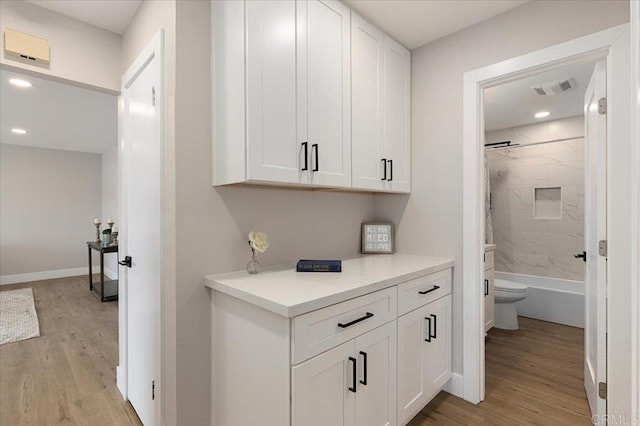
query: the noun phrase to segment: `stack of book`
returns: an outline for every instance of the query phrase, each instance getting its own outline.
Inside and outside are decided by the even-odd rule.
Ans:
[[[342,272],[342,264],[341,260],[314,260],[302,259],[297,262],[297,272]]]

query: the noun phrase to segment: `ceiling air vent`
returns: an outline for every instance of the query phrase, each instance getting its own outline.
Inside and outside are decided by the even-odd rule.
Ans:
[[[573,90],[577,89],[577,84],[575,78],[570,78],[564,81],[545,83],[531,88],[539,95],[545,96],[554,95]]]

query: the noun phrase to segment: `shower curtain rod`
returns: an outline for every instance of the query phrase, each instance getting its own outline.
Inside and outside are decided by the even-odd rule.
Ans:
[[[574,137],[558,139],[551,140],[526,144],[509,145],[501,146],[497,146],[493,147],[488,145],[503,143],[505,144],[512,141],[508,141],[486,144],[484,145],[486,149],[496,150],[503,149],[512,149],[530,146],[545,144],[572,140],[581,139],[585,136],[580,136],[578,137]]]

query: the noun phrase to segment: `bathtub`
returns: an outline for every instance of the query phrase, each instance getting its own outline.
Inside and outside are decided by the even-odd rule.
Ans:
[[[577,327],[584,328],[585,314],[584,282],[569,280],[512,273],[502,272],[496,272],[494,276],[498,279],[507,280],[526,285],[529,289],[527,298],[516,303],[518,315],[531,318]]]

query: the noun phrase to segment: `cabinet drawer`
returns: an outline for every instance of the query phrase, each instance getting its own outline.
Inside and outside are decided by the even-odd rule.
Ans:
[[[435,300],[451,292],[451,268],[442,271],[421,277],[402,283],[398,285],[398,316],[402,315]]]
[[[486,251],[484,254],[484,270],[486,270],[494,268],[494,253],[496,253],[492,250],[490,251]]]
[[[292,364],[296,365],[312,357],[397,318],[397,291],[395,286],[387,289],[382,290],[295,317],[292,320],[292,335],[291,354]]]

